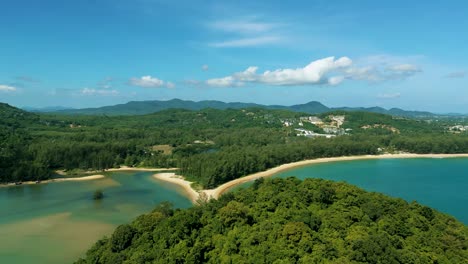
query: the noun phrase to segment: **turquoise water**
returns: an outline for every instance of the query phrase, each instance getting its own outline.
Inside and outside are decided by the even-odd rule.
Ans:
[[[82,256],[89,247],[105,235],[110,235],[117,225],[129,222],[137,216],[150,211],[154,206],[163,201],[169,201],[179,208],[191,207],[191,202],[173,185],[155,180],[148,171],[136,173],[115,173],[103,179],[78,182],[65,182],[0,188],[0,263],[70,263]],[[293,169],[279,173],[272,177],[320,178],[351,183],[369,191],[380,192],[409,201],[414,200],[454,216],[461,221],[468,225],[468,158],[448,158],[446,159],[396,159],[351,161],[317,164]],[[106,197],[101,201],[93,201],[92,196],[96,189],[102,189]]]
[[[285,177],[294,176],[301,179],[310,178],[319,178],[336,181],[343,181],[360,187],[369,191],[380,192],[395,197],[403,198],[408,201],[416,201],[422,204],[435,208],[440,211],[451,215],[468,225],[468,158],[446,158],[442,159],[434,158],[420,159],[390,159],[350,161],[316,164],[280,172],[272,177]]]
[[[98,239],[106,235],[110,235],[115,227],[120,224],[129,222],[139,215],[150,211],[159,203],[163,201],[170,201],[178,208],[186,208],[191,206],[191,201],[172,185],[157,180],[151,177],[152,172],[138,172],[136,173],[115,173],[103,179],[77,182],[61,182],[0,188],[0,263],[70,263],[84,254],[86,250]],[[104,199],[99,202],[92,199],[93,193],[98,189],[104,190]]]

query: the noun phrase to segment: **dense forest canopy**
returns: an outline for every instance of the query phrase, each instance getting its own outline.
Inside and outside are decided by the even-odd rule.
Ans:
[[[386,152],[401,151],[417,153],[468,153],[468,135],[448,133],[446,127],[436,122],[430,122],[365,112],[334,111],[315,116],[327,123],[333,124],[332,116],[344,116],[345,120],[340,128],[343,132],[334,138],[297,136],[297,129],[307,129],[316,133],[325,133],[326,128],[301,121],[311,115],[304,113],[259,108],[229,109],[222,110],[210,109],[195,110],[171,109],[151,114],[135,116],[78,116],[29,113],[5,104],[0,104],[0,182],[15,182],[29,180],[40,180],[53,177],[56,170],[100,170],[123,165],[145,167],[178,167],[183,175],[207,188],[215,187],[227,181],[282,164],[312,158],[352,155],[375,154]]]
[[[111,236],[98,241],[78,263],[128,263],[326,263],[440,263],[468,263],[468,228],[451,217],[440,213],[428,207],[379,194],[367,192],[348,184],[315,179],[299,180],[292,177],[287,179],[258,180],[250,188],[225,194],[219,200],[201,201],[199,206],[183,210],[172,210],[169,204],[163,203],[150,213],[140,216],[130,224],[120,225]]]

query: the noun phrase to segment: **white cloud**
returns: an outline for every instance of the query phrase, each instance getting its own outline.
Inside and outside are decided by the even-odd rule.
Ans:
[[[410,64],[397,64],[399,65],[394,65],[387,67],[387,70],[391,72],[394,72],[400,74],[410,74],[420,72],[421,70],[418,66]]]
[[[6,85],[0,85],[0,92],[13,92],[17,90],[17,88],[12,86]]]
[[[345,70],[346,78],[356,80],[363,80],[372,82],[376,82],[394,80],[404,79],[412,76],[418,73],[422,72],[421,68],[415,65],[411,64],[396,64],[383,67],[382,65],[377,65],[357,67],[351,67]]]
[[[259,22],[255,21],[251,19],[245,20],[229,20],[215,21],[208,24],[210,28],[227,32],[232,32],[242,34],[258,33],[267,32],[275,28],[277,25],[273,23]]]
[[[357,59],[355,65],[345,70],[347,79],[368,81],[373,82],[378,82],[394,80],[399,80],[407,78],[422,72],[422,68],[418,66],[416,62],[420,61],[423,57],[419,56],[411,56],[403,57],[387,55],[376,55]]]
[[[282,38],[275,36],[261,36],[257,37],[252,37],[235,39],[218,42],[210,43],[209,45],[213,47],[223,48],[226,47],[244,47],[257,46],[271,44],[276,44],[281,42]]]
[[[101,89],[83,88],[80,92],[81,95],[90,96],[115,96],[119,95],[119,92],[116,90]]]
[[[162,87],[173,88],[175,87],[175,84],[171,82],[166,82],[155,77],[149,75],[147,76],[143,76],[139,78],[131,78],[129,82],[131,85],[146,88],[158,88]]]
[[[111,77],[107,77],[105,78],[99,82],[98,81],[98,86],[101,88],[105,89],[109,89],[112,88],[112,84],[113,78]]]
[[[421,69],[419,66],[411,64],[395,64],[397,65],[392,65],[388,67],[384,70],[382,76],[384,81],[385,80],[398,80],[405,79],[423,71]]]
[[[166,82],[166,87],[170,89],[175,88],[175,84],[171,82]]]
[[[382,79],[381,75],[377,69],[377,68],[369,66],[364,66],[366,67],[351,67],[347,69],[344,71],[347,77],[347,78],[357,80],[377,81],[381,81]]]
[[[357,80],[375,82],[379,82],[404,79],[412,76],[422,71],[420,67],[414,64],[389,62],[383,62],[382,60],[380,65],[375,62],[369,65],[354,65],[353,61],[347,57],[342,57],[338,59],[334,57],[329,57],[313,61],[303,68],[289,69],[279,69],[271,71],[266,71],[262,73],[257,73],[259,67],[251,66],[244,71],[235,73],[229,76],[207,80],[205,85],[217,87],[231,87],[240,86],[246,83],[257,83],[277,86],[320,85],[337,85],[347,80]]]
[[[396,99],[401,97],[401,93],[391,93],[387,94],[379,94],[377,97],[377,98],[382,99]]]
[[[310,85],[323,84],[336,85],[342,82],[345,78],[339,71],[351,66],[352,60],[347,57],[342,57],[335,60],[335,56],[326,58],[314,61],[302,68],[290,69],[279,69],[272,71],[266,71],[262,73],[257,73],[258,67],[252,66],[247,68],[245,71],[236,73],[232,75],[221,78],[211,79],[206,81],[206,85],[220,87],[229,87],[243,85],[244,82],[258,83],[278,86],[295,85]]]
[[[206,81],[206,83],[208,86],[217,87],[228,87],[239,86],[235,79],[231,76],[226,76],[228,77],[210,79]]]
[[[452,72],[447,75],[446,74],[446,78],[463,78],[467,76],[468,76],[468,71],[458,71],[456,72]]]
[[[263,21],[259,21],[259,18],[255,16],[251,16],[230,20],[219,20],[208,23],[208,28],[209,28],[220,33],[221,40],[214,41],[208,44],[209,46],[219,48],[235,48],[244,47],[261,46],[281,43],[286,41],[285,33],[283,29],[285,25],[278,23],[274,23]]]
[[[209,70],[209,66],[205,64],[206,65],[202,65],[201,69],[204,71],[205,71]]]

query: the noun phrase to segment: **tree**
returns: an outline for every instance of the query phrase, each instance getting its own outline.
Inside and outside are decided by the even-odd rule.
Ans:
[[[103,191],[99,189],[100,190],[96,190],[93,195],[93,199],[96,200],[100,200],[104,198],[104,196]]]

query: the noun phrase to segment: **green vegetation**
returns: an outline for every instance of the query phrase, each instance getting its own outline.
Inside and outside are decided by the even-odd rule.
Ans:
[[[119,226],[112,236],[98,241],[78,263],[293,263],[468,263],[468,228],[454,219],[417,203],[408,203],[401,199],[390,198],[381,194],[366,192],[351,185],[316,179],[299,180],[295,178],[259,180],[250,188],[223,195],[219,200],[212,200],[187,210],[172,210],[167,203],[163,203],[150,213],[138,217],[133,223]]]
[[[387,110],[380,107],[373,107],[365,108],[361,107],[355,108],[348,107],[330,108],[319,102],[313,101],[303,104],[299,104],[290,106],[274,105],[263,105],[252,103],[227,103],[219,101],[209,100],[196,102],[187,100],[174,99],[166,101],[132,101],[125,104],[120,104],[112,106],[106,106],[97,108],[54,110],[48,111],[60,114],[98,115],[142,115],[170,109],[180,109],[193,110],[197,111],[208,108],[223,110],[228,109],[262,108],[265,109],[278,109],[311,114],[319,114],[337,110],[365,112],[385,114],[406,117],[433,117],[438,115],[429,112],[413,111],[406,111],[401,109],[395,108]]]
[[[338,156],[370,154],[399,151],[418,153],[468,153],[468,134],[448,133],[444,125],[365,112],[352,112],[334,111],[333,115],[345,115],[346,119],[341,128],[352,130],[349,134],[330,139],[322,138],[309,138],[296,136],[299,120],[307,114],[282,110],[274,110],[255,108],[218,110],[208,109],[193,111],[178,109],[166,110],[151,114],[138,116],[79,116],[32,114],[4,104],[0,104],[0,182],[18,182],[28,180],[41,180],[56,176],[53,171],[79,172],[102,170],[123,165],[138,167],[179,167],[181,173],[205,188],[211,188],[230,180],[286,163],[307,159]],[[321,133],[322,129],[310,123],[304,123],[304,127]],[[289,127],[283,126],[285,120],[294,121],[296,125]],[[317,116],[325,120],[330,120],[328,113]]]
[[[96,190],[93,195],[93,199],[96,200],[102,200],[104,198],[104,194],[102,190]]]

